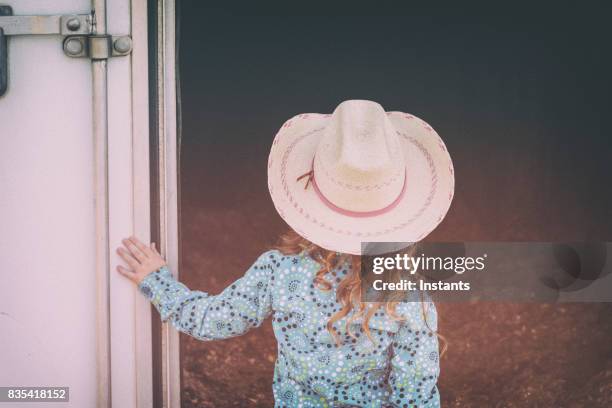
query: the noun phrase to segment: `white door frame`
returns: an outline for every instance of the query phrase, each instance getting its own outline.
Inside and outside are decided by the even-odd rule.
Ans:
[[[128,59],[111,58],[107,61],[92,61],[94,142],[95,146],[96,190],[97,265],[96,270],[97,281],[98,373],[98,407],[131,406],[141,408],[153,406],[151,306],[148,300],[138,293],[129,282],[114,272],[119,259],[113,250],[120,244],[120,239],[132,234],[144,241],[151,240],[149,98],[149,69],[147,0],[91,0],[97,21],[98,34],[130,34],[132,39],[132,52]],[[131,317],[125,318],[126,307],[134,313]],[[129,338],[133,343],[130,347],[122,344]],[[125,360],[132,361],[127,366]]]
[[[178,278],[179,268],[179,185],[178,174],[179,136],[177,130],[176,46],[175,41],[176,13],[175,0],[130,0],[133,49],[131,57],[132,117],[132,158],[133,234],[146,241],[154,237],[174,276]],[[137,408],[150,407],[179,408],[181,404],[180,393],[180,361],[178,332],[168,324],[161,324],[161,332],[155,332],[153,321],[159,321],[159,313],[153,312],[148,300],[136,293],[135,308],[135,344],[136,404]],[[148,21],[150,7],[157,7],[157,21]],[[95,7],[103,7],[104,3],[125,0],[92,0]],[[104,352],[102,348],[99,355],[101,379],[103,374]],[[150,60],[148,46],[155,44],[155,61]],[[159,336],[160,351],[153,349],[153,336]],[[149,38],[149,24],[155,27],[156,38]],[[104,404],[104,393],[111,390],[101,389],[100,406],[112,406]],[[156,83],[156,89],[150,88],[149,75],[153,75]],[[151,159],[157,168],[152,175],[150,164]],[[155,359],[159,359],[160,372],[156,372]],[[109,107],[111,116],[116,106],[112,102]],[[151,185],[157,193],[150,197]],[[155,376],[161,380],[158,385],[154,380]],[[104,322],[104,314],[100,313],[100,320]],[[113,395],[112,402],[118,401]],[[153,388],[161,386],[161,391]]]
[[[159,245],[174,276],[178,278],[179,270],[179,186],[178,173],[180,148],[177,117],[177,85],[176,60],[177,56],[176,37],[176,7],[175,0],[157,0],[157,38],[155,39],[157,60],[155,65],[156,71],[157,95],[152,104],[157,120],[157,140],[155,144],[157,149],[157,202],[153,206],[158,209],[158,230]],[[167,408],[179,408],[181,404],[179,334],[173,327],[166,323],[161,326],[161,333],[153,333],[161,336],[161,355],[153,357],[160,359],[159,368],[162,372],[154,373],[160,379],[162,390],[155,395],[161,395],[162,402],[156,401],[156,406]],[[153,319],[159,319],[158,315],[154,314]]]
[[[149,73],[147,0],[131,0],[131,9],[132,57],[131,72],[132,100],[132,136],[133,190],[133,231],[135,236],[150,239],[151,231],[150,163],[149,156],[150,143],[149,123]],[[151,320],[152,316],[150,302],[143,296],[137,294],[135,305],[136,383],[136,408],[153,407],[152,360],[152,329]]]

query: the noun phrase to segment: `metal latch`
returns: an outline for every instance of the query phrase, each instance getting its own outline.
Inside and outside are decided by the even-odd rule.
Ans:
[[[88,35],[86,36],[70,36],[65,39],[63,43],[63,48],[66,55],[72,57],[88,57],[94,60],[107,59],[111,57],[128,55],[131,51],[132,47],[131,37],[127,36],[95,35]]]
[[[70,57],[85,57],[95,60],[106,59],[112,57],[129,55],[132,49],[131,36],[122,36],[100,35],[95,34],[95,14],[55,15],[33,16],[14,16],[11,6],[5,5],[0,5],[0,97],[6,93],[8,85],[8,50],[7,37],[22,35],[59,35],[66,36],[63,42],[63,49],[65,54]]]

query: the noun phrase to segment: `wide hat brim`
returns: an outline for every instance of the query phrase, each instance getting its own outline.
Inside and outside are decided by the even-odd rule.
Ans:
[[[324,203],[312,187],[305,188],[306,180],[296,180],[309,171],[320,139],[331,115],[325,114],[301,114],[286,121],[275,137],[268,160],[268,186],[275,207],[281,217],[299,234],[320,247],[337,252],[361,255],[363,242],[418,242],[435,229],[445,216],[452,201],[454,190],[454,171],[451,158],[441,138],[429,124],[413,115],[400,112],[386,112],[400,139],[406,165],[406,189],[399,202],[389,211],[371,217],[354,217],[337,212]]]

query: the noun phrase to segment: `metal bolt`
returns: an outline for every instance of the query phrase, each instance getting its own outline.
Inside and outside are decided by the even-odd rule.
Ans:
[[[116,51],[122,54],[128,53],[131,50],[132,44],[131,38],[128,36],[124,36],[117,39],[116,39],[113,46]]]
[[[74,38],[69,38],[64,44],[64,49],[66,53],[70,56],[76,56],[80,55],[83,51],[84,47],[82,42],[80,39]]]
[[[67,28],[71,31],[76,31],[80,29],[81,25],[79,18],[75,17],[73,17],[68,20],[66,24]]]

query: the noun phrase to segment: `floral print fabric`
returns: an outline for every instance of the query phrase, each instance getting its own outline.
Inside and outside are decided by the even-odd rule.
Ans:
[[[341,308],[336,299],[336,286],[348,272],[351,265],[340,265],[326,276],[333,288],[328,291],[320,290],[312,281],[320,265],[307,255],[284,255],[277,251],[269,251],[261,255],[245,275],[216,296],[198,291],[193,291],[174,279],[166,266],[150,274],[139,284],[139,289],[155,305],[163,321],[169,321],[180,331],[201,340],[216,340],[240,335],[259,325],[268,317],[272,317],[273,328],[278,344],[278,352],[273,381],[273,390],[276,407],[439,407],[439,395],[436,385],[439,369],[438,342],[435,333],[437,322],[435,307],[431,302],[410,301],[398,304],[396,313],[404,318],[400,321],[394,320],[382,310],[377,311],[368,323],[373,341],[363,331],[360,319],[355,319],[351,326],[352,337],[346,330],[346,322],[353,312],[334,324],[342,342],[338,346],[325,325],[330,317]]]

